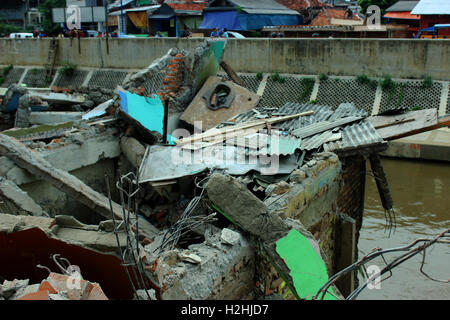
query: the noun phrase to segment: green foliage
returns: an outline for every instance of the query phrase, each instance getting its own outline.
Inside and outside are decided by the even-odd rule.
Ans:
[[[8,74],[13,67],[13,65],[11,64],[9,65],[8,66],[3,68],[2,72],[0,74],[0,84],[2,84],[5,80]]]
[[[271,77],[273,81],[277,81],[278,82],[283,83],[285,82],[285,78],[281,77],[278,73],[279,72],[275,72]]]
[[[301,100],[303,100],[309,97],[310,97],[311,94],[314,87],[315,81],[315,79],[313,78],[304,78],[301,80],[303,87],[304,85],[304,89],[301,96]]]
[[[365,15],[367,8],[371,5],[375,5],[379,6],[381,10],[381,14],[384,15],[386,9],[388,8],[397,2],[399,1],[397,0],[358,0],[358,5],[360,5],[362,9],[362,11]]]
[[[395,89],[395,83],[390,75],[385,75],[383,79],[384,80],[381,80],[380,84],[383,90],[391,90]]]
[[[356,81],[361,84],[367,84],[370,82],[370,78],[367,75],[363,74],[361,75],[359,75],[356,77]]]
[[[324,81],[328,80],[329,76],[323,73],[319,75],[319,79],[320,81]]]
[[[33,70],[32,68],[30,72],[34,75],[38,73],[39,71],[39,69],[35,68],[33,68]]]
[[[400,92],[398,100],[396,106],[396,108],[399,108],[400,107],[402,102],[404,98],[404,89],[406,85],[405,83],[399,85],[400,89]]]
[[[6,35],[12,33],[22,32],[23,30],[22,28],[15,25],[10,24],[0,21],[0,34],[4,34]]]
[[[317,103],[316,100],[312,100],[308,103],[312,104],[316,104]]]
[[[69,77],[73,75],[77,67],[75,64],[69,63],[65,63],[64,66],[59,69],[59,72],[66,76],[70,76]]]
[[[410,109],[413,111],[417,111],[421,109],[419,106],[415,106]]]
[[[61,29],[60,25],[56,23],[53,23],[52,18],[52,8],[63,8],[67,5],[65,0],[46,0],[38,7],[41,13],[43,18],[42,23],[42,27],[44,31],[48,34],[52,35],[56,35]]]
[[[237,12],[240,13],[243,11],[243,10],[241,6],[237,6],[236,9]]]
[[[256,79],[258,80],[262,80],[263,78],[263,74],[260,72],[259,71],[256,75]]]
[[[356,77],[356,81],[360,84],[364,85],[368,85],[374,89],[377,87],[378,83],[376,80],[370,79],[367,75],[363,74]]]
[[[433,80],[431,76],[425,76],[422,83],[422,87],[425,88],[431,88],[433,84]]]

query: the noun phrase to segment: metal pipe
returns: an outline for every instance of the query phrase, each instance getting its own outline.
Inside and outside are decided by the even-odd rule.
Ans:
[[[123,8],[123,2],[124,1],[120,0],[121,12],[121,33],[124,34],[124,23]]]

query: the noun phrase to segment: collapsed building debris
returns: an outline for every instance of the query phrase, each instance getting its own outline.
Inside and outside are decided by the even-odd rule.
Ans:
[[[7,278],[0,287],[0,297],[7,299],[140,299],[313,299],[331,278],[334,284],[322,292],[325,299],[342,299],[352,294],[357,284],[354,269],[334,283],[334,276],[358,259],[357,241],[363,214],[366,161],[370,160],[384,208],[392,213],[393,202],[378,153],[385,150],[390,139],[449,124],[447,118],[439,119],[435,110],[413,111],[400,114],[371,116],[348,102],[336,108],[313,104],[288,103],[280,108],[260,107],[260,96],[246,89],[245,84],[222,58],[226,41],[204,41],[191,52],[174,48],[146,68],[127,77],[116,89],[82,87],[76,90],[53,87],[51,91],[13,86],[8,89],[1,105],[3,131],[0,135],[0,257],[9,263],[0,263],[0,276]],[[61,284],[71,275],[66,269],[71,262],[82,270],[81,289],[74,291]],[[220,65],[233,81],[219,78],[216,74]],[[161,76],[161,88],[151,87]]]

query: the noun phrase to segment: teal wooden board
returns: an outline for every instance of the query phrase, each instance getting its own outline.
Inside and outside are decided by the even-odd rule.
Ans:
[[[164,107],[159,97],[155,94],[151,97],[146,97],[126,91],[126,99],[122,99],[121,109],[143,126],[150,131],[155,131],[163,135]],[[169,133],[167,139],[170,144],[174,144],[174,139]],[[121,96],[123,96],[123,92]]]

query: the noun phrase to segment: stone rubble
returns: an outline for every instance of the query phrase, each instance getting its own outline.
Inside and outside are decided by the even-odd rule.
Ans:
[[[341,164],[337,155],[330,152],[309,152],[301,165],[297,158],[288,174],[278,175],[247,172],[237,175],[223,174],[215,167],[174,178],[167,174],[167,178],[156,181],[140,181],[139,176],[154,144],[161,144],[162,133],[148,129],[135,119],[130,121],[119,92],[125,92],[148,99],[146,83],[163,73],[163,85],[156,93],[162,103],[168,101],[168,119],[164,129],[170,124],[188,131],[193,128],[177,121],[197,94],[197,87],[206,81],[204,62],[211,63],[210,51],[215,42],[206,41],[190,52],[174,48],[146,68],[126,77],[118,90],[97,87],[81,88],[71,94],[83,97],[83,102],[69,101],[64,106],[49,101],[49,111],[62,113],[79,112],[83,115],[109,100],[101,115],[84,120],[79,117],[57,125],[32,125],[29,120],[31,95],[27,89],[17,86],[10,87],[1,105],[2,112],[15,95],[21,96],[9,122],[11,128],[0,133],[0,242],[14,236],[25,241],[34,237],[62,251],[66,261],[76,260],[91,272],[82,273],[89,279],[79,279],[79,289],[67,288],[70,274],[38,262],[27,267],[31,270],[47,270],[46,278],[40,273],[23,280],[15,279],[14,272],[0,268],[0,277],[9,277],[0,286],[0,300],[105,300],[112,296],[139,300],[196,299],[303,299],[286,262],[279,254],[276,243],[294,231],[304,237],[331,275],[337,269],[333,264],[338,229],[336,219],[340,182]],[[102,261],[107,261],[120,271],[117,281],[122,281],[122,297],[110,282],[114,275]],[[125,275],[131,270],[138,275],[136,291]],[[20,253],[0,248],[0,254],[8,255],[21,262]],[[264,135],[274,131],[266,120],[261,126]],[[280,158],[300,155],[296,149]],[[151,165],[165,167],[165,163],[150,160]],[[146,117],[153,119],[153,110],[148,107]],[[70,91],[63,88],[53,88],[54,93]],[[256,110],[260,118],[271,117]],[[104,283],[96,283],[97,279],[103,279]],[[108,187],[104,175],[108,176]]]

